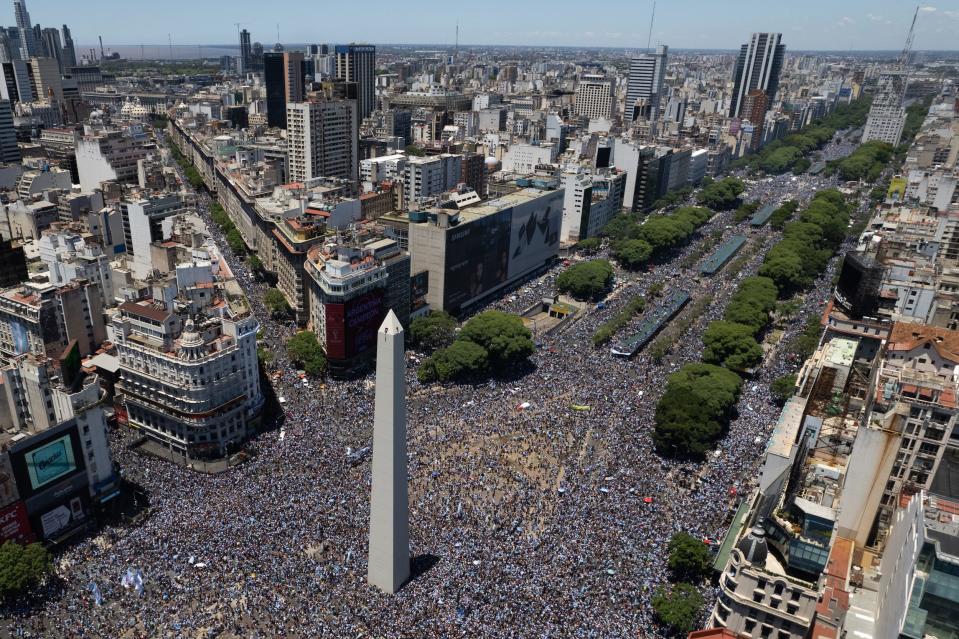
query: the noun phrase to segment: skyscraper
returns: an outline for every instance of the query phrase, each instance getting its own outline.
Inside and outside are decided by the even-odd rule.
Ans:
[[[63,47],[62,60],[65,72],[68,72],[73,67],[77,66],[76,52],[70,29],[65,23],[62,27]]]
[[[660,111],[661,94],[667,62],[668,47],[664,45],[659,45],[655,53],[645,53],[631,59],[630,63],[625,108],[627,117],[633,121],[638,115],[634,110],[637,100],[642,99],[649,105],[649,113],[646,119],[653,120],[657,119]]]
[[[16,22],[20,37],[20,57],[24,60],[34,56],[38,55],[38,51],[34,36],[31,20],[24,0],[14,0],[14,7]]]
[[[613,80],[601,75],[586,74],[582,77],[577,86],[575,96],[575,107],[578,114],[589,119],[603,118],[611,119],[613,111],[614,91]]]
[[[375,45],[362,45],[350,44],[348,45],[339,45],[335,47],[337,77],[346,81],[356,83],[358,92],[358,117],[360,121],[367,117],[374,110],[375,96],[374,84],[375,80]]]
[[[54,28],[44,28],[41,32],[41,42],[42,56],[56,60],[60,73],[64,72],[63,59],[62,61],[63,49],[60,40],[60,34],[58,29]]]
[[[269,126],[286,128],[287,104],[295,102],[301,102],[304,98],[304,62],[302,53],[289,51],[275,52],[264,53],[264,75],[267,97],[267,114]]]
[[[9,162],[18,163],[21,161],[21,153],[18,146],[14,125],[12,108],[10,100],[0,100],[0,161],[5,163]]]
[[[306,102],[292,102],[287,104],[287,129],[290,181],[304,181],[319,177],[338,177],[356,181],[358,166],[357,109],[355,100],[333,99],[319,99]]]
[[[240,33],[240,73],[249,73],[252,69],[252,52],[250,32],[244,28]]]
[[[730,117],[742,117],[742,108],[746,97],[750,91],[761,90],[765,92],[769,106],[774,104],[785,53],[785,45],[781,44],[781,33],[753,33],[749,43],[742,45],[739,57],[734,72],[734,87],[729,113]]]
[[[370,523],[368,569],[368,582],[388,593],[395,593],[410,576],[408,483],[407,466],[404,331],[395,313],[391,309],[377,332],[377,350]]]
[[[886,142],[895,146],[900,142],[906,118],[906,113],[903,105],[907,84],[907,77],[905,72],[901,70],[883,71],[879,76],[877,84],[877,90],[873,98],[862,138],[863,143],[874,140]]]

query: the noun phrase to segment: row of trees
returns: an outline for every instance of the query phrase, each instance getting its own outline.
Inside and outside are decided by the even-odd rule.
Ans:
[[[652,602],[655,614],[660,622],[670,627],[674,632],[687,633],[695,629],[697,620],[705,602],[702,596],[696,587],[710,571],[711,561],[707,547],[702,541],[684,532],[679,532],[672,536],[668,546],[669,555],[667,564],[670,570],[672,583],[670,586],[661,586],[654,595]]]
[[[501,373],[524,362],[535,351],[531,334],[518,316],[498,311],[488,311],[472,317],[456,335],[450,344],[435,351],[423,361],[418,372],[418,377],[423,383],[458,381]],[[414,340],[430,332],[418,328],[415,336],[411,336]]]
[[[566,293],[579,300],[596,300],[604,296],[612,285],[614,273],[612,266],[607,260],[598,259],[574,264],[559,275],[556,281],[557,290],[562,293]]]
[[[836,165],[840,178],[847,181],[858,180],[865,180],[869,182],[874,182],[878,180],[887,163],[891,158],[894,152],[894,147],[887,143],[875,140],[860,145],[853,153],[839,161]]]
[[[837,130],[858,127],[865,123],[869,112],[869,100],[860,100],[846,105],[841,105],[827,117],[814,123],[801,131],[771,142],[755,154],[750,155],[733,163],[733,168],[748,168],[770,174],[781,174],[791,170],[794,174],[802,173],[812,164],[807,157],[811,152],[821,148],[834,136]]]
[[[216,202],[212,202],[210,206],[211,217],[223,233],[229,246],[235,255],[242,258],[247,252],[247,248],[242,236],[226,212],[220,204]],[[262,269],[262,264],[257,258],[256,263],[250,267],[257,271],[256,264]]]
[[[189,162],[182,152],[176,144],[170,141],[169,145],[173,158],[180,166],[192,188],[197,190],[206,185],[205,184],[202,177],[190,161]]]
[[[703,363],[687,365],[669,377],[666,390],[657,407],[654,441],[662,454],[699,458],[704,456],[726,429],[735,409],[743,374],[762,363],[763,351],[758,338],[768,325],[778,299],[790,296],[801,288],[810,285],[824,269],[845,235],[849,218],[849,208],[841,194],[834,189],[818,192],[796,221],[786,224],[782,239],[768,253],[758,275],[744,279],[727,305],[723,319],[711,322],[704,333]]]
[[[639,217],[633,214],[621,214],[609,222],[603,232],[610,238],[613,257],[626,268],[637,269],[687,243],[698,228],[707,222],[711,216],[710,210],[699,207],[682,207],[669,214],[649,216],[642,224]]]
[[[740,195],[745,191],[745,184],[740,180],[733,177],[728,177],[721,180],[706,183],[697,198],[698,203],[703,206],[715,211],[722,211],[734,209],[741,204]]]

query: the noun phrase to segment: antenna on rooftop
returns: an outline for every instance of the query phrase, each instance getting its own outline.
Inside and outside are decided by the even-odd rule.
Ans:
[[[456,23],[455,36],[455,40],[454,57],[458,57],[458,36],[459,32],[458,21]]]
[[[656,2],[657,1],[653,0],[652,10],[650,22],[649,32],[647,42],[647,46],[646,48],[647,54],[650,50],[651,43],[651,39],[653,28],[654,20],[655,16]]]
[[[172,34],[168,33],[169,56],[169,58],[172,62],[173,58],[172,39]]]
[[[278,23],[276,24],[277,34],[277,43],[279,43],[281,42],[280,37],[280,24]]]
[[[101,36],[97,36],[99,37],[100,51],[100,56],[102,60],[104,57],[104,50],[102,38],[102,34]]]

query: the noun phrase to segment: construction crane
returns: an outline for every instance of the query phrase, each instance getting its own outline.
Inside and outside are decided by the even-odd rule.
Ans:
[[[907,37],[906,41],[899,58],[898,65],[901,69],[905,69],[908,65],[914,39],[914,29],[919,11],[920,7],[917,5]]]

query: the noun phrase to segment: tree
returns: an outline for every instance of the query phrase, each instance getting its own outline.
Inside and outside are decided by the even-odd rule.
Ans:
[[[596,237],[588,238],[579,241],[574,247],[578,251],[587,254],[595,253],[601,246],[602,242],[600,238]]]
[[[275,288],[270,288],[265,293],[263,299],[264,304],[270,312],[273,317],[287,316],[290,312],[291,308],[282,292]]]
[[[248,259],[248,263],[250,270],[255,273],[262,271],[264,267],[262,262],[255,254],[250,254]]]
[[[449,314],[442,311],[432,311],[428,315],[417,317],[411,322],[409,333],[411,341],[416,347],[428,352],[447,347],[453,342],[458,322]]]
[[[657,619],[662,623],[669,626],[673,631],[684,634],[693,630],[696,626],[699,615],[704,606],[704,599],[695,587],[687,583],[680,583],[673,586],[670,590],[660,587],[653,597],[652,603]]]
[[[739,196],[745,189],[745,185],[739,180],[732,177],[710,183],[701,190],[698,200],[699,204],[713,210],[720,211],[733,209],[739,204]]]
[[[457,337],[457,341],[469,341],[483,348],[488,354],[490,368],[494,372],[498,372],[508,366],[516,364],[530,356],[534,351],[530,330],[525,327],[520,317],[499,311],[487,311],[473,317],[465,324]]]
[[[700,540],[684,532],[680,532],[673,535],[668,546],[669,552],[668,565],[676,580],[696,583],[709,572],[711,564],[709,551],[705,544]]]
[[[802,259],[796,254],[784,254],[772,259],[768,259],[760,268],[758,272],[760,276],[767,277],[774,281],[777,288],[780,292],[780,297],[786,297],[802,286],[804,281]]]
[[[770,387],[773,397],[779,404],[783,404],[794,394],[797,377],[795,374],[788,374],[778,378],[772,382]]]
[[[0,548],[0,592],[4,597],[16,594],[40,582],[52,569],[52,560],[48,552],[41,544],[35,543],[24,546],[8,540]]]
[[[447,347],[436,351],[433,355],[424,361],[418,374],[419,379],[424,382],[437,381],[443,382],[460,380],[464,378],[483,374],[487,372],[489,364],[489,359],[486,350],[473,342],[462,340],[457,340]]]
[[[244,255],[247,249],[242,236],[235,227],[227,232],[226,239],[229,246],[233,253],[239,256]]]
[[[656,406],[654,440],[660,453],[674,456],[702,458],[727,426],[739,395],[742,380],[733,372],[721,367],[704,363],[686,365],[669,376],[665,392]]]
[[[762,349],[753,336],[753,329],[748,326],[731,322],[719,320],[710,323],[703,336],[704,349],[703,362],[719,365],[736,372],[743,372],[754,367],[761,362],[763,354]]]
[[[322,375],[326,368],[327,364],[326,358],[315,334],[310,331],[300,331],[287,341],[287,349],[290,360],[297,364],[301,365],[307,374],[314,377]]]
[[[607,260],[592,260],[585,262],[581,262],[571,266],[557,277],[556,282],[557,290],[563,293],[568,293],[578,300],[597,299],[603,295],[611,286],[613,279],[613,268]]]
[[[613,256],[618,261],[626,268],[631,269],[636,269],[646,264],[652,255],[653,250],[649,243],[640,239],[626,240],[615,244],[613,248]]]

